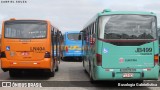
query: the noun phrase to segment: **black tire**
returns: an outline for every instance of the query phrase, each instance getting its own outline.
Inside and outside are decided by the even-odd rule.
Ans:
[[[137,81],[135,82],[137,83],[143,83],[143,80],[139,80]]]
[[[57,72],[59,70],[59,66],[57,64],[55,71]]]
[[[84,71],[87,75],[88,73],[86,69],[85,68]]]
[[[53,65],[52,66],[52,70],[49,70],[49,75],[50,77],[54,77],[55,73],[55,71],[54,66],[55,65],[57,65],[55,64],[54,65]],[[54,64],[55,62],[54,60]]]
[[[83,61],[81,57],[79,57],[79,61],[82,62]]]
[[[97,83],[96,82],[93,78],[91,70],[91,66],[89,64],[89,74],[90,82],[93,84]]]
[[[10,78],[11,77],[16,77],[16,73],[12,71],[9,71]]]
[[[50,77],[54,77],[55,73],[54,69],[53,71],[50,71],[49,74]]]
[[[10,77],[17,77],[21,75],[22,74],[21,71],[10,70],[9,73]]]
[[[61,60],[63,60],[63,57],[61,57]]]
[[[63,57],[63,61],[66,61],[66,57]]]

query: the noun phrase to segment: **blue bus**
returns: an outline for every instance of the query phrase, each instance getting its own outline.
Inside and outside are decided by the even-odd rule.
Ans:
[[[64,37],[64,45],[63,56],[63,60],[67,60],[73,58],[77,60],[81,60],[82,56],[82,40],[80,40],[78,39],[80,34],[79,31],[72,31],[68,32],[65,32]]]

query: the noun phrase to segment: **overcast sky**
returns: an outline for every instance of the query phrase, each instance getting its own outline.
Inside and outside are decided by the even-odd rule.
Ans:
[[[14,3],[15,4],[9,3],[0,3],[0,29],[3,20],[7,20],[11,18],[24,19],[45,19],[49,20],[63,32],[63,33],[67,31],[80,31],[89,19],[95,15],[96,13],[100,12],[104,9],[110,9],[113,11],[121,10],[122,11],[145,11],[154,12],[156,13],[158,17],[158,21],[160,21],[160,0],[25,0],[28,2],[24,4],[20,4]],[[4,1],[5,0],[0,0],[0,1]],[[20,0],[22,1],[24,0]]]

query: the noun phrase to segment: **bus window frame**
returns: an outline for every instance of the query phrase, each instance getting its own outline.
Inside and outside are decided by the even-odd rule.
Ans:
[[[66,33],[68,34],[66,36],[69,41],[80,41],[79,38],[79,33]],[[70,34],[78,34],[78,40],[72,40],[68,38],[68,35]]]

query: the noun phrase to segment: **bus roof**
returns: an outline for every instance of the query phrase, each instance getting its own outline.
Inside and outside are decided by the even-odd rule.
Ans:
[[[48,20],[44,20],[32,19],[18,19],[12,18],[8,20],[6,20],[3,22],[10,21],[24,21],[22,20],[27,21],[40,21],[51,22]]]
[[[106,9],[104,10],[103,11],[103,12],[98,13],[98,16],[105,15],[110,15],[115,14],[113,15],[118,14],[132,14],[145,15],[154,15],[155,17],[156,14],[152,12],[148,12],[140,11],[113,11]]]
[[[55,25],[54,27],[54,23],[53,25],[49,20],[45,20],[35,19],[22,19],[10,18],[9,20],[5,20],[4,23],[8,21],[14,21],[12,22],[17,21],[39,21],[46,22],[50,24],[55,28],[58,30],[59,30]]]
[[[156,16],[156,14],[152,12],[136,11],[112,11],[109,9],[104,9],[102,12],[98,13],[92,18],[90,20],[84,27],[85,28],[92,23],[96,21],[96,20],[99,16],[110,15],[117,15],[115,14],[119,15],[122,14],[127,15],[128,14],[132,14],[137,15],[135,14],[140,15],[151,15]]]

